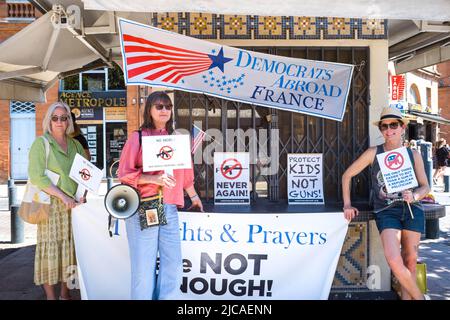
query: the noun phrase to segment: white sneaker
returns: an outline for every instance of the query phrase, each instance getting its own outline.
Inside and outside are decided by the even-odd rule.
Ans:
[[[424,294],[424,300],[431,300],[430,296],[428,294]]]

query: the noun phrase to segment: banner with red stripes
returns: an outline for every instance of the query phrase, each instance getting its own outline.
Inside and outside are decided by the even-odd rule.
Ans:
[[[341,121],[343,118],[353,70],[353,65],[301,59],[271,55],[234,48],[182,35],[121,18],[119,21],[121,46],[126,84],[155,86],[211,95],[231,100],[301,113]]]

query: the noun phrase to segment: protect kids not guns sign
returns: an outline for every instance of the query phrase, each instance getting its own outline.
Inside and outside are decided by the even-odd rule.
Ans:
[[[388,193],[403,191],[418,186],[418,184],[412,164],[406,147],[402,147],[397,149],[391,150],[377,155],[377,158],[383,178]]]
[[[287,181],[288,185],[288,204],[324,204],[323,181],[323,154],[288,154],[288,177]]]
[[[211,95],[226,99],[278,109],[292,111],[339,121],[343,119],[354,65],[293,58],[264,54],[226,46],[182,35],[124,19],[119,19],[120,39],[126,84],[134,85],[139,84],[161,87],[168,87],[186,91]]]

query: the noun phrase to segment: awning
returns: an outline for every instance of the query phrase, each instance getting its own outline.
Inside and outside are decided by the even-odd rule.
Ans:
[[[274,16],[309,16],[332,17],[370,18],[383,19],[409,19],[443,21],[450,20],[450,1],[444,0],[423,1],[419,0],[357,0],[342,0],[338,1],[334,0],[284,0],[281,5],[278,1],[268,0],[230,0],[226,1],[218,0],[137,0],[130,1],[116,0],[82,0],[86,10],[126,11],[131,12],[197,12],[223,14]]]
[[[418,117],[420,117],[427,121],[435,122],[441,124],[446,125],[450,125],[450,120],[444,118],[438,115],[420,112],[414,111],[410,111],[410,113]]]

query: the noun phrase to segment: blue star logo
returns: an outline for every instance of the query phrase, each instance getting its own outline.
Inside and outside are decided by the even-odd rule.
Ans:
[[[234,59],[230,58],[224,57],[223,52],[223,47],[222,47],[219,52],[216,56],[208,54],[208,55],[212,62],[209,68],[209,69],[213,69],[214,67],[218,67],[223,73],[224,71],[224,64]]]

